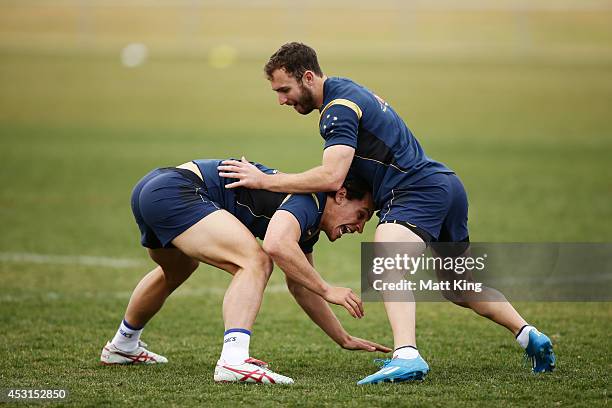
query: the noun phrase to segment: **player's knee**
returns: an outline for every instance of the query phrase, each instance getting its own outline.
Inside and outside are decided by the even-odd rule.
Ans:
[[[242,263],[241,268],[242,269],[267,282],[267,281],[271,275],[273,268],[273,263],[270,257],[262,250],[258,249],[245,257]]]
[[[259,249],[250,257],[250,261],[253,265],[254,269],[261,271],[265,273],[265,275],[270,275],[272,270],[272,261],[268,255],[263,251],[263,250]]]
[[[271,258],[262,250],[260,250],[259,253],[258,257],[257,262],[259,266],[259,270],[261,270],[266,280],[267,281],[270,277],[272,273],[273,269],[273,262]]]
[[[441,292],[443,296],[446,300],[451,302],[459,306],[464,307],[469,307],[466,301],[463,296],[462,291],[446,290],[441,291]]]

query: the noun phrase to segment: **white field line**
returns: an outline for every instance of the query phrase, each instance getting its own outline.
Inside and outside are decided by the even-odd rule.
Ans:
[[[81,255],[61,255],[14,252],[0,252],[0,263],[26,263],[50,265],[93,266],[114,268],[119,269],[145,267],[148,263],[140,259],[132,258],[123,258]],[[550,276],[509,276],[505,277],[497,276],[491,276],[493,282],[502,285],[511,285],[537,283],[549,285],[553,284],[608,282],[612,280],[612,273],[605,272],[586,275],[582,274],[571,276],[564,275]],[[192,295],[216,293],[224,293],[226,288],[202,288]],[[271,285],[265,290],[274,293],[286,290],[285,285]],[[361,285],[361,281],[355,281],[336,284],[352,287]]]
[[[0,252],[0,262],[27,263],[53,265],[71,265],[94,266],[98,266],[114,268],[126,268],[141,267],[147,264],[140,259],[120,258],[81,255],[58,255],[30,253],[4,252]]]
[[[66,299],[114,299],[127,301],[131,297],[131,292],[125,291],[110,292],[108,291],[81,291],[77,293],[63,293],[52,291],[44,291],[46,292],[19,294],[19,295],[0,293],[0,303],[19,303],[37,299],[45,301],[54,301]],[[228,287],[203,287],[194,289],[186,288],[180,288],[170,296],[173,298],[201,298],[205,296],[214,295],[222,296]],[[279,284],[268,285],[264,292],[267,294],[277,294],[284,293],[289,294],[287,286]]]
[[[0,263],[11,263],[53,265],[89,266],[107,267],[118,269],[141,267],[145,267],[147,262],[133,258],[120,258],[80,255],[60,255],[29,253],[0,252]],[[131,292],[125,291],[114,292],[100,291],[83,291],[76,294],[69,294],[50,291],[46,292],[15,295],[0,293],[0,302],[20,302],[30,299],[36,299],[55,300],[74,297],[96,299],[129,299]],[[208,287],[198,288],[179,288],[171,297],[201,297],[207,295],[223,295],[228,287]],[[282,293],[289,293],[285,284],[273,284],[267,286],[265,293],[273,294]],[[353,282],[353,286],[344,283],[341,285],[358,288],[360,282]]]

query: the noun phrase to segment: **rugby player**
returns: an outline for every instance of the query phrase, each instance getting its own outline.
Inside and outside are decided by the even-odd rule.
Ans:
[[[365,180],[371,187],[379,221],[374,238],[374,242],[412,242],[408,256],[420,256],[430,243],[434,251],[438,242],[455,243],[453,251],[445,251],[441,256],[464,256],[469,252],[469,237],[467,225],[468,205],[466,192],[458,176],[445,165],[429,158],[402,119],[387,102],[364,87],[348,79],[326,76],[320,68],[315,51],[306,45],[294,42],[283,45],[269,60],[264,69],[273,91],[277,94],[279,104],[290,106],[304,116],[316,109],[320,112],[319,131],[325,142],[321,165],[299,174],[286,174],[270,177],[245,161],[227,160],[219,168],[221,176],[239,179],[225,187],[245,187],[296,193],[319,191],[332,191],[340,187],[349,169]],[[359,384],[408,381],[422,379],[430,369],[416,347],[415,324],[415,305],[413,298],[400,302],[387,300],[383,297],[394,340],[394,358],[386,362],[384,367],[376,373],[361,380]],[[469,308],[510,330],[533,362],[533,372],[552,371],[556,365],[551,340],[525,321],[502,294],[487,287],[480,298],[496,301],[480,301],[457,294],[443,294],[455,303]]]
[[[334,193],[302,194],[291,195],[266,191],[245,189],[225,189],[228,180],[218,176],[217,170],[220,160],[195,160],[176,167],[155,169],[139,181],[133,191],[131,201],[132,211],[141,232],[141,242],[158,265],[138,283],[132,295],[122,322],[114,337],[102,350],[101,359],[102,364],[146,364],[167,363],[167,358],[150,351],[139,339],[144,326],[161,308],[166,298],[191,275],[201,261],[229,272],[233,277],[223,301],[223,314],[225,329],[222,351],[213,378],[219,382],[248,382],[286,384],[294,383],[292,379],[273,372],[261,361],[250,357],[249,350],[251,330],[260,307],[264,290],[273,268],[273,262],[254,238],[264,239],[263,245],[274,257],[285,273],[288,287],[304,311],[337,343],[345,349],[389,352],[390,348],[347,334],[327,302],[343,306],[355,319],[363,316],[362,301],[351,289],[329,285],[313,267],[313,248],[322,230],[332,242],[346,233],[362,232],[364,225],[372,216],[373,205],[368,186],[350,177]],[[257,169],[271,175],[278,172],[255,162]]]

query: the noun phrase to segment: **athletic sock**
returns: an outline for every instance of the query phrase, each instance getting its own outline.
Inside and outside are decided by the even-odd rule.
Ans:
[[[249,358],[249,348],[251,331],[240,328],[233,328],[226,331],[225,330],[223,347],[220,360],[230,365],[237,365],[242,364],[245,360]]]
[[[131,325],[124,319],[121,324],[111,343],[116,347],[121,350],[128,352],[134,351],[138,346],[139,339],[143,329],[142,327],[138,328]]]
[[[409,345],[405,345],[407,346],[402,346],[395,349],[393,353],[393,358],[406,359],[413,359],[419,357],[419,353],[417,348],[413,346]]]
[[[516,337],[517,342],[525,349],[527,348],[529,341],[529,334],[532,330],[536,330],[534,326],[528,325],[524,325],[519,331]]]

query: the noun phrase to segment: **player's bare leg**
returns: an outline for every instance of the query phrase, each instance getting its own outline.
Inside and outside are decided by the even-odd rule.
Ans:
[[[224,211],[218,211],[206,217],[173,240],[176,248],[149,249],[150,256],[158,265],[139,282],[130,299],[124,319],[134,328],[142,328],[160,309],[169,295],[188,278],[197,267],[199,261],[219,267],[233,274],[234,278],[226,293],[223,310],[226,329],[236,327],[251,329],[260,306],[264,289],[272,269],[272,263],[257,243],[252,235],[235,217]]]
[[[534,372],[554,371],[556,360],[550,339],[545,335],[541,333],[534,327],[528,324],[525,320],[507,300],[503,294],[496,289],[483,286],[481,292],[477,293],[470,292],[452,291],[443,292],[444,297],[460,306],[472,309],[476,313],[508,329],[516,338],[518,342],[525,350],[526,355],[532,360]],[[438,280],[452,280],[456,275],[453,271],[437,270]],[[471,282],[475,282],[470,270],[468,272],[461,274],[461,278]],[[459,257],[472,256],[469,249]]]
[[[415,324],[415,305],[414,298],[409,291],[405,295],[409,297],[406,302],[394,301],[385,301],[384,304],[394,337],[394,347],[396,348],[408,345],[416,347]],[[374,240],[375,242],[412,243],[409,247],[411,253],[405,253],[411,257],[418,257],[425,251],[426,246],[422,239],[409,229],[404,226],[397,224],[388,223],[378,225],[376,229]]]
[[[259,380],[253,382],[284,383],[293,383],[291,379],[272,372],[259,361],[249,357],[250,331],[260,307],[264,290],[272,270],[272,262],[263,251],[249,230],[232,215],[222,209],[207,216],[178,236],[172,242],[177,249],[161,250],[150,250],[151,257],[160,265],[141,280],[131,298],[123,325],[130,325],[120,328],[118,337],[128,337],[133,344],[142,330],[142,326],[134,327],[135,323],[129,324],[130,318],[139,324],[144,324],[159,310],[170,293],[186,280],[196,267],[199,261],[224,269],[234,276],[225,296],[223,306],[225,328],[239,331],[231,334],[232,344],[225,341],[220,362],[230,360],[228,371],[230,375],[222,376],[222,381],[247,381],[253,378]],[[117,362],[119,358],[137,358],[131,363],[144,363],[138,359],[150,356],[152,362],[168,362],[165,358],[148,351],[139,343],[136,350],[126,353],[121,349],[116,350],[110,341],[103,350],[102,361],[108,364],[130,363],[129,361]],[[253,374],[245,380],[244,371]],[[226,367],[218,365],[215,374],[217,379],[217,371]],[[234,375],[233,369],[237,369],[241,375]]]
[[[384,304],[394,337],[394,348],[393,359],[387,360],[379,371],[360,380],[357,384],[374,384],[382,382],[396,382],[418,380],[423,379],[429,370],[429,366],[421,357],[416,347],[415,323],[416,315],[416,307],[412,293],[407,291],[402,293],[407,299],[401,300],[389,298],[383,293]],[[403,254],[412,257],[418,257],[425,251],[426,245],[422,239],[408,228],[399,224],[388,223],[377,225],[374,242],[411,243]]]
[[[131,325],[138,327],[144,327],[149,320],[160,310],[167,297],[186,280],[198,266],[199,262],[189,257],[176,248],[149,249],[149,254],[152,260],[159,265],[146,275],[137,285],[132,294],[126,311],[125,318]]]
[[[493,288],[483,286],[481,292],[477,293],[470,292],[466,293],[458,291],[449,291],[443,292],[445,298],[460,306],[471,309],[478,314],[491,320],[510,330],[515,336],[524,325],[528,324],[508,301],[502,293]],[[470,282],[474,282],[474,279],[470,271],[457,275],[453,271],[437,270],[437,275],[439,280],[452,281],[456,275]],[[469,249],[458,257],[467,257],[471,256]],[[434,256],[441,256],[438,254],[434,251]]]
[[[251,330],[260,307],[264,290],[272,271],[273,263],[257,242],[251,232],[232,215],[222,209],[213,213],[198,222],[172,241],[175,246],[189,256],[225,270],[232,274],[233,278],[225,295],[223,305],[223,314],[225,329],[223,349],[215,370],[214,379],[219,382],[247,382],[281,384],[293,384],[293,379],[275,373],[268,369],[266,363],[249,357],[249,347]]]
[[[492,288],[487,287],[483,287],[481,294],[487,299],[497,298],[495,301],[469,301],[464,304],[478,314],[491,320],[501,325],[509,330],[516,336],[520,329],[528,324],[506,299],[502,293]]]
[[[233,275],[233,279],[225,294],[223,305],[223,316],[226,330],[237,327],[251,330],[261,304],[264,289],[271,274],[273,266],[272,262],[262,249],[250,231],[232,215],[221,209],[209,215],[191,227],[172,241],[175,246],[191,257],[225,270]]]
[[[102,351],[101,362],[106,365],[125,364],[147,364],[166,363],[167,359],[163,356],[159,355],[148,350],[146,344],[140,341],[140,336],[145,325],[160,309],[169,295],[188,278],[198,265],[197,261],[190,258],[177,249],[149,249],[150,256],[158,265],[139,282],[131,296],[123,321],[117,333],[111,342],[108,342]]]

